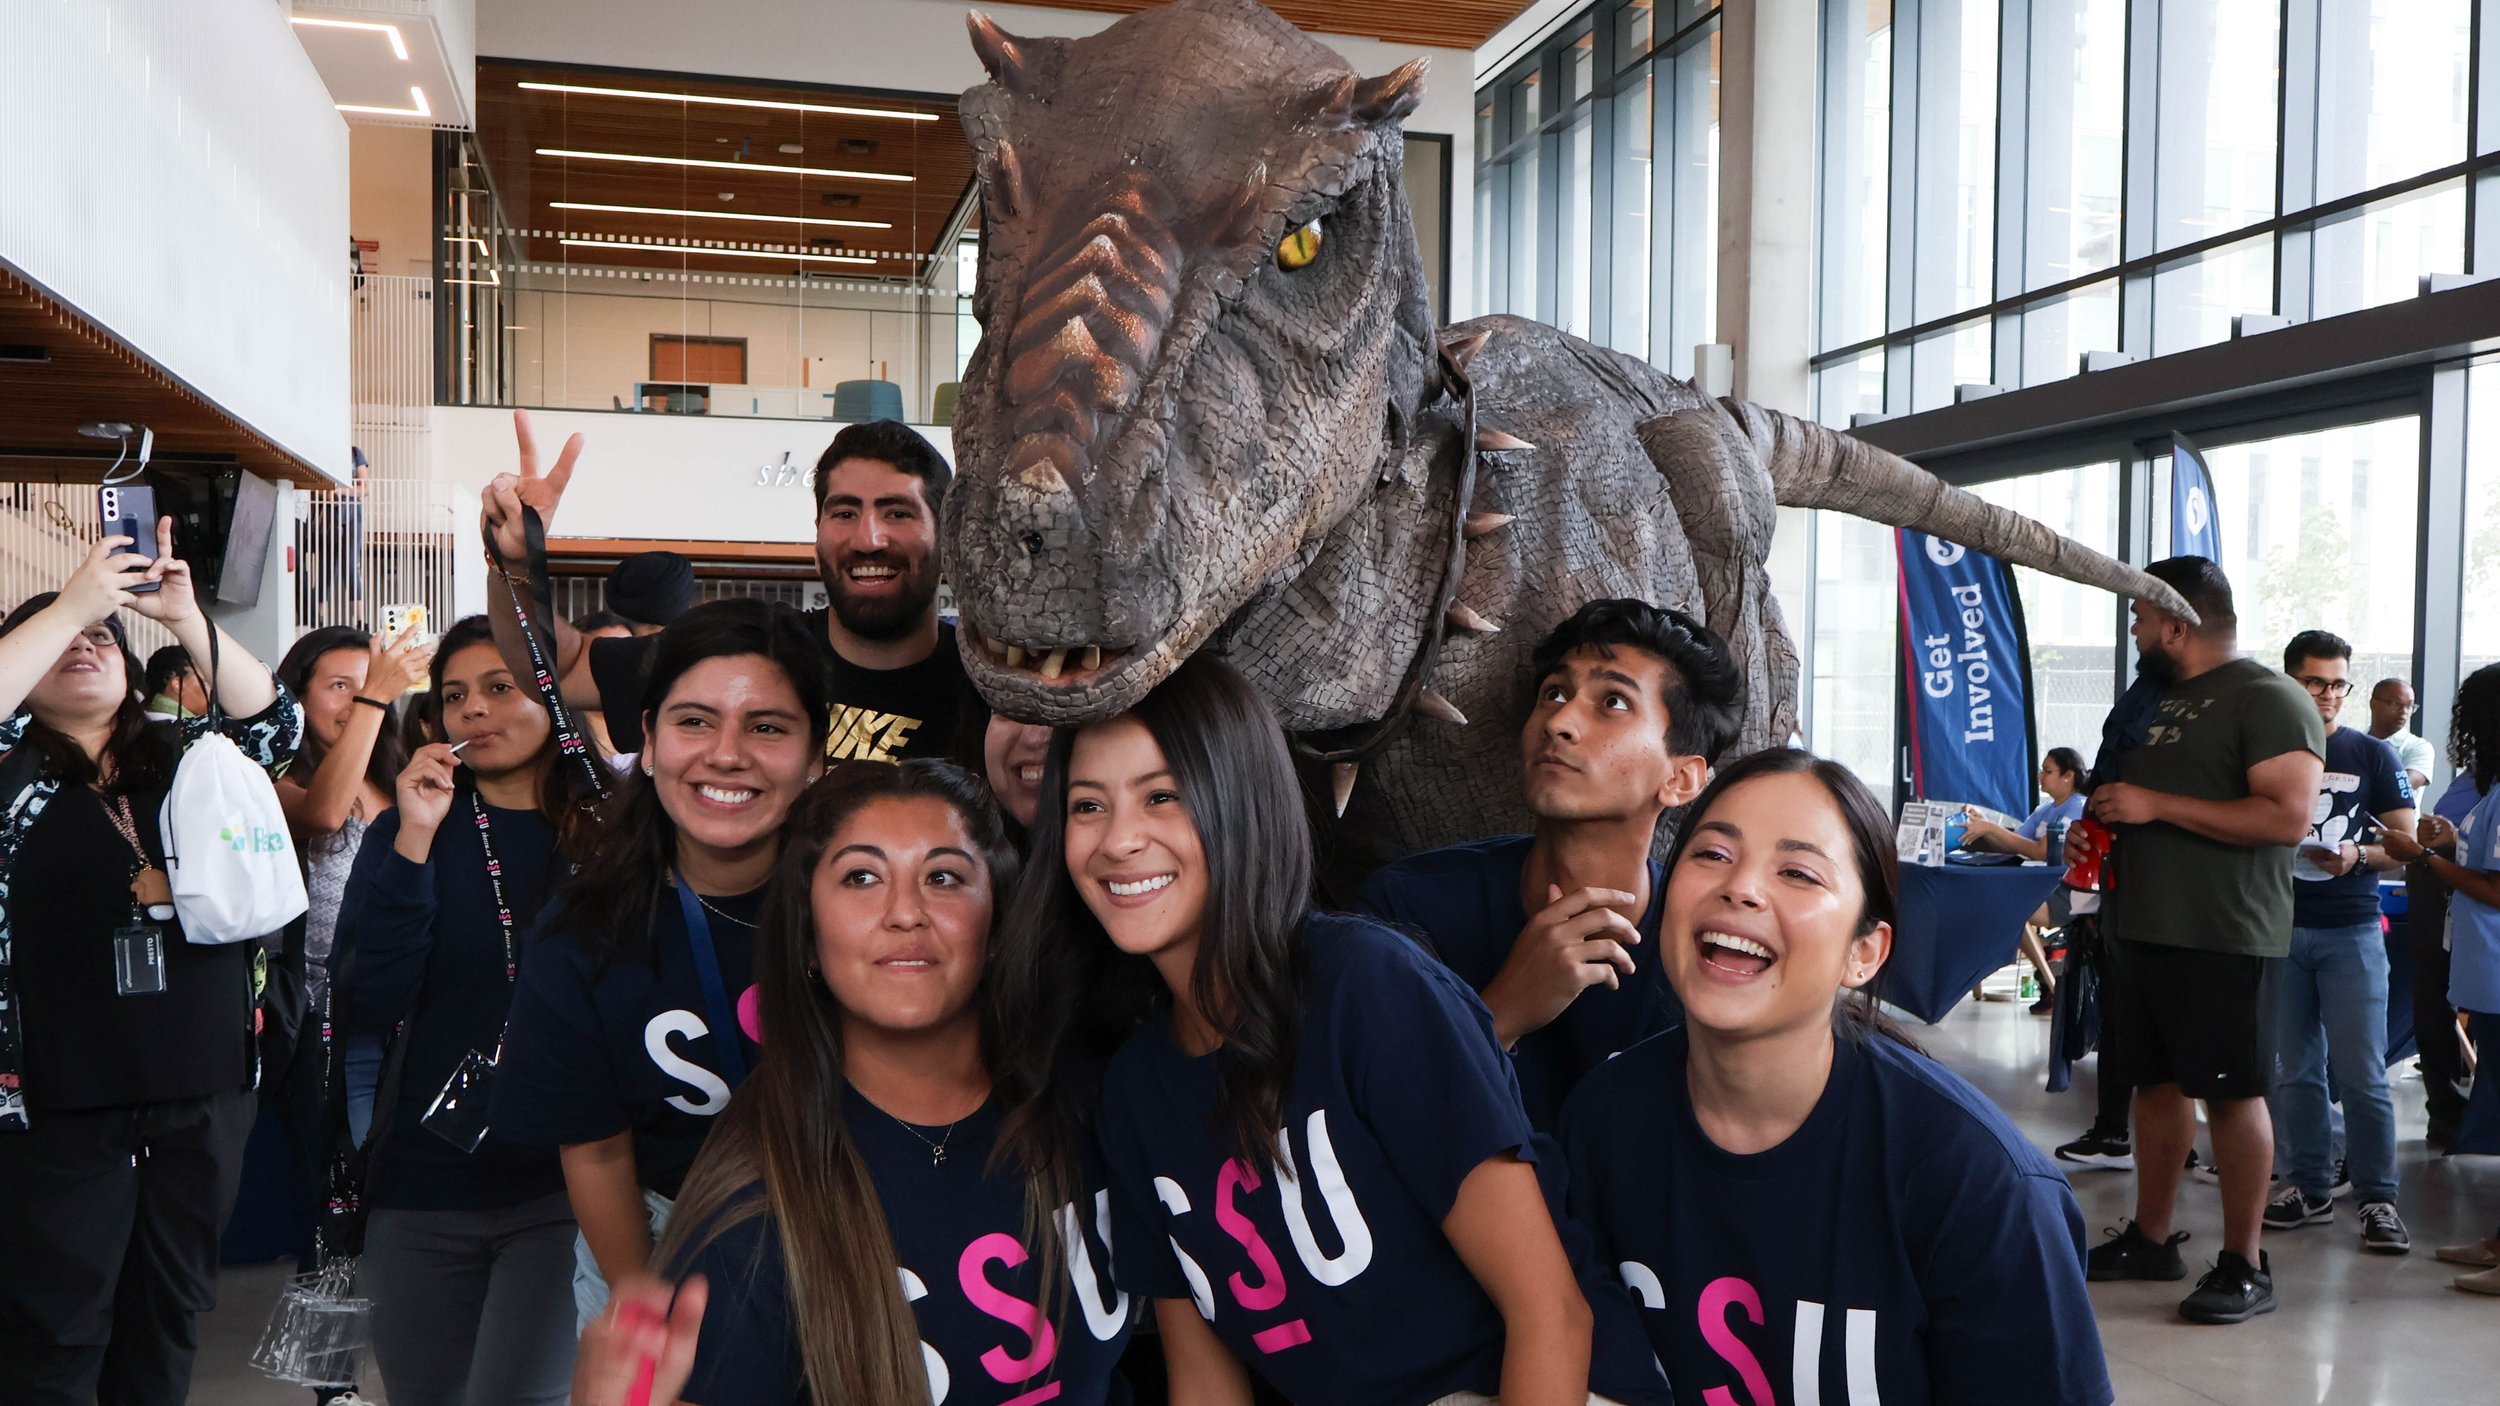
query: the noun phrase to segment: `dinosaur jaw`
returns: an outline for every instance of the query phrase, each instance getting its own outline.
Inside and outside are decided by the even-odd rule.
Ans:
[[[1168,649],[1104,645],[1037,647],[1010,644],[993,638],[967,620],[958,623],[960,646],[971,682],[995,711],[1023,720],[1057,726],[1091,722],[1123,712],[1169,674],[1177,660]]]

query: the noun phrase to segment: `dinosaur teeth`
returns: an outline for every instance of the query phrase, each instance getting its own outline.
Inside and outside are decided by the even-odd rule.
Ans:
[[[1049,651],[1038,666],[1039,671],[1045,680],[1056,681],[1063,671],[1067,652],[1066,648],[1057,648]]]
[[[1021,667],[1025,658],[1025,650],[1020,646],[1011,644],[1005,647],[1005,657],[1007,666],[1011,668]]]
[[[1334,764],[1331,769],[1331,787],[1335,815],[1342,820],[1346,811],[1359,771],[1359,763],[1346,762]]]
[[[1452,602],[1446,614],[1449,624],[1459,630],[1474,634],[1489,634],[1498,633],[1501,627],[1498,623],[1490,620],[1462,603]]]
[[[1467,724],[1468,719],[1454,704],[1433,689],[1427,687],[1420,690],[1413,705],[1417,712],[1437,720],[1463,726]]]
[[[1088,671],[1097,670],[1101,667],[1103,654],[1100,647],[1088,645],[1084,648],[1081,658],[1081,668]]]
[[[1465,536],[1470,539],[1482,537],[1502,528],[1514,520],[1514,515],[1489,512],[1472,512],[1467,515],[1464,531]]]
[[[1491,427],[1479,427],[1476,434],[1476,446],[1480,451],[1495,452],[1535,449],[1535,445],[1505,431]]]

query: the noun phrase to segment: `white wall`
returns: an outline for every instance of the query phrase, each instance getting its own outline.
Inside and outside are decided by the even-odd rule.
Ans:
[[[478,52],[498,57],[768,79],[951,95],[986,81],[966,39],[962,0],[710,0],[695,23],[682,0],[601,0],[596,23],[585,23],[582,0],[489,0],[478,8]],[[1316,35],[1366,76],[1384,73],[1421,54],[1433,64],[1423,103],[1406,123],[1408,130],[1453,138],[1453,174],[1461,196],[1450,211],[1451,320],[1471,316],[1473,145],[1473,57],[1465,50],[1425,48],[1331,34]],[[1077,37],[1106,29],[1118,16],[1008,4],[981,6],[1012,33]]]
[[[0,256],[269,440],[342,480],[349,474],[347,129],[280,8],[266,0],[9,0],[0,10]]]

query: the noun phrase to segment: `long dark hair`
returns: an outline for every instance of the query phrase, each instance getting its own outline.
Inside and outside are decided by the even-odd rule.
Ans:
[[[562,860],[578,862],[591,847],[594,829],[589,812],[577,801],[564,767],[559,764],[552,728],[536,759],[540,767],[536,808],[555,836],[557,854]],[[479,644],[496,646],[489,617],[481,614],[461,618],[445,631],[429,667],[430,694],[437,737],[447,737],[440,712],[445,673],[454,655]],[[466,766],[454,767],[454,790],[474,791],[474,773]]]
[[[313,675],[321,659],[334,652],[351,651],[370,656],[372,635],[359,627],[332,626],[313,629],[298,639],[281,660],[275,675],[301,702],[310,698]],[[387,713],[369,754],[363,778],[387,796],[393,794],[397,776],[410,758],[397,717]],[[325,750],[308,727],[293,773],[307,786],[324,759]]]
[[[2462,681],[2452,707],[2448,759],[2457,772],[2473,777],[2477,789],[2488,789],[2500,781],[2500,663],[2482,666]]]
[[[1163,754],[1203,849],[1209,885],[1189,995],[1219,1036],[1217,1125],[1251,1166],[1272,1166],[1292,1081],[1306,966],[1301,931],[1312,900],[1312,839],[1299,785],[1281,728],[1264,697],[1233,668],[1202,652],[1121,716],[1144,725]],[[1150,961],[1119,952],[1085,903],[1065,865],[1068,768],[1080,728],[1056,733],[1045,766],[1026,874],[1000,934],[997,1001],[1010,1041],[1001,1053],[1002,1091],[1014,1099],[1004,1134],[1031,1168],[1048,1205],[1073,1197],[1079,1185],[1078,1151],[1099,1099],[1104,1065],[1121,1040],[1170,999]]]
[[[653,1263],[664,1273],[679,1268],[726,1230],[768,1214],[780,1233],[791,1321],[812,1399],[819,1402],[903,1403],[925,1398],[928,1390],[915,1316],[901,1292],[890,1230],[874,1185],[845,1122],[846,1065],[841,1009],[816,969],[812,879],[828,845],[869,803],[888,798],[933,798],[946,804],[963,823],[990,875],[993,925],[1016,881],[1019,861],[984,783],[960,768],[931,758],[896,763],[848,762],[813,786],[789,820],[756,937],[755,972],[764,1040],[758,1065],[716,1122],[685,1181]],[[1027,1245],[1056,1250],[1054,1218],[1028,1217]],[[988,1001],[980,1003],[985,1059],[1002,1047]]]
[[[1769,775],[1810,775],[1830,796],[1849,835],[1854,865],[1864,900],[1853,935],[1863,937],[1882,924],[1899,931],[1899,881],[1894,830],[1886,808],[1849,768],[1801,749],[1784,747],[1755,752],[1721,769],[1691,806],[1669,849],[1665,869],[1671,876],[1714,804],[1738,786]],[[1884,978],[1880,971],[1873,981],[1835,1002],[1835,1023],[1840,1032],[1853,1038],[1881,1035],[1915,1050],[1920,1048],[1901,1026],[1880,1010],[1880,993]]]
[[[109,795],[126,795],[168,787],[182,747],[179,727],[151,725],[138,690],[144,677],[143,665],[131,648],[117,613],[102,620],[114,637],[125,673],[124,696],[117,706],[104,754],[112,763],[102,789]],[[42,772],[66,786],[92,785],[100,779],[99,765],[74,739],[31,715],[20,745],[32,748],[42,762]],[[0,620],[0,636],[4,636],[56,601],[59,592],[45,592],[25,600]]]
[[[648,936],[676,861],[677,833],[651,780],[637,770],[624,777],[603,808],[599,843],[564,883],[561,925],[575,931],[599,960],[656,956]],[[776,666],[789,680],[808,719],[811,755],[822,754],[831,715],[831,687],[821,644],[798,613],[754,599],[724,599],[691,608],[658,635],[637,710],[646,719],[645,746],[652,745],[646,721],[659,710],[680,679],[704,661],[723,657],[758,655]]]

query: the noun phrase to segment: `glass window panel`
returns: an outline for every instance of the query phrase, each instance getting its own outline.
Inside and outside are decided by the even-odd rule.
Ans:
[[[2471,44],[2469,0],[2328,0],[2317,7],[2319,79],[2315,200],[2323,203],[2463,160],[2467,154],[2467,97]]]
[[[2396,200],[2375,204],[2316,226],[2312,242],[2313,274],[2311,317],[2321,318],[2415,297],[2421,274],[2464,271],[2465,194],[2462,181],[2446,183]]]
[[[1614,349],[1642,359],[1650,357],[1650,268],[1653,233],[1652,161],[1655,75],[1645,70],[1619,87],[1612,101],[1613,172],[1612,181],[1613,226],[1609,340]]]
[[[2102,721],[2113,702],[2119,659],[2119,602],[2107,592],[2018,566],[2012,570],[2023,606],[2030,651],[2040,749],[2073,746],[2088,760],[2097,753]],[[2033,518],[2084,546],[2115,556],[2118,550],[2118,464],[2105,462],[1988,483],[1972,490],[1981,498]]]
[[[1619,66],[1631,66],[1646,55],[1654,41],[1654,15],[1651,0],[1630,0],[1616,13],[1616,42],[1615,51]]]
[[[1501,208],[1503,188],[1507,178],[1507,168],[1495,167],[1483,173],[1476,183],[1475,229],[1477,242],[1475,249],[1472,314],[1481,315],[1507,310],[1496,300],[1493,274],[1497,253],[1492,243],[1495,237],[1497,209]]]
[[[1538,143],[1532,141],[1508,167],[1508,202],[1509,286],[1507,311],[1527,318],[1542,317],[1538,298],[1539,214],[1537,194],[1540,163]]]
[[[1891,65],[1891,0],[1846,0],[1850,21],[1839,47],[1827,59],[1827,105],[1836,115],[1828,157],[1840,166],[1825,187],[1839,208],[1826,212],[1826,243],[1822,295],[1823,346],[1832,347],[1860,341],[1885,331]]]
[[[2156,248],[2167,248],[2220,234],[2270,217],[2275,210],[2280,0],[2166,0],[2159,8],[2159,123],[2155,204]]]
[[[1919,340],[1912,346],[1912,414],[1953,404],[1955,387],[1966,384],[1987,384],[1991,382],[1992,320],[1983,317]]]
[[[1563,57],[1563,104],[1568,104],[1588,95],[1593,90],[1595,74],[1594,30],[1582,34],[1565,49]]]
[[[2461,610],[2460,677],[2488,664],[2500,663],[2500,361],[2474,366],[2469,375],[2465,511],[2465,558]]]
[[[2365,680],[2412,673],[2420,439],[2420,418],[2407,416],[2254,442],[2207,448],[2225,573],[2232,585],[2242,648],[2259,660],[2279,661],[2281,647],[2301,629],[2329,629],[2353,644],[2353,676]],[[2366,689],[2355,691],[2340,722],[2367,726]],[[2168,501],[2166,480],[2158,496]]]
[[[1675,55],[1675,162],[1674,224],[1667,253],[1674,271],[1672,322],[1662,362],[1674,374],[1689,376],[1694,345],[1718,340],[1716,330],[1719,170],[1719,97],[1720,31],[1716,24]]]
[[[2221,342],[2231,336],[2231,319],[2238,314],[2271,312],[2274,306],[2274,240],[2261,236],[2158,271],[2153,279],[2154,352],[2156,356]]]
[[[1849,765],[1890,808],[1896,793],[1896,715],[1899,659],[1897,562],[1893,528],[1861,518],[1829,511],[1817,512],[1811,706],[1806,728],[1807,742],[1818,754]]]
[[[1515,84],[1513,89],[1514,109],[1514,138],[1534,130],[1547,114],[1543,106],[1542,71],[1531,72]]]
[[[1998,36],[1996,0],[1929,0],[1920,10],[1924,53],[1950,56],[1942,72],[1922,74],[1919,118],[1921,159],[1918,199],[1920,215],[1913,321],[1922,322],[1992,302],[1994,190],[1997,119]]]
[[[2115,264],[2119,257],[2124,125],[2126,0],[2031,0],[2031,54],[2024,288],[2060,283]]]
[[[1823,423],[1838,428],[1847,429],[1854,415],[1884,411],[1886,356],[1880,349],[1820,369],[1816,374],[1817,416]]]
[[[1564,134],[1562,173],[1564,184],[1560,194],[1561,223],[1555,255],[1560,276],[1558,325],[1571,334],[1586,337],[1593,329],[1592,231],[1593,225],[1594,111],[1585,105]]]
[[[1489,95],[1481,99],[1477,109],[1475,123],[1475,148],[1479,162],[1488,159],[1493,155],[1497,144],[1495,138],[1495,104]]]
[[[2119,349],[2119,283],[2112,279],[2030,307],[2022,315],[2023,360],[2021,385],[2034,385],[2078,375],[2083,353]]]

